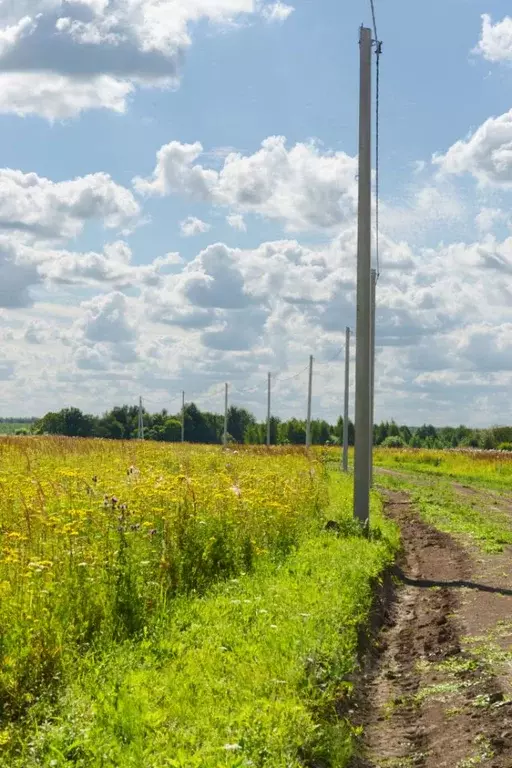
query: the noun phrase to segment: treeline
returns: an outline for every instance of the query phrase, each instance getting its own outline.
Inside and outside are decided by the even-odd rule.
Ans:
[[[374,426],[374,444],[392,447],[405,447],[435,449],[464,448],[475,448],[487,450],[512,450],[512,427],[498,426],[486,429],[472,429],[464,426],[435,428],[432,424],[419,427],[398,426],[394,421],[379,424]]]
[[[75,407],[48,413],[34,424],[31,432],[35,434],[47,434],[77,437],[97,437],[113,439],[133,439],[138,437],[138,408],[134,406],[123,406],[114,408],[100,417],[85,414]],[[221,444],[223,438],[224,426],[224,415],[199,410],[193,402],[185,407],[185,441],[193,443]],[[267,423],[258,423],[254,416],[245,409],[232,406],[228,412],[228,438],[231,443],[265,444],[267,437]],[[171,414],[166,410],[156,413],[143,412],[144,434],[145,439],[169,442],[181,441],[181,414]],[[304,444],[306,437],[306,422],[294,419],[285,422],[272,417],[270,426],[271,444]],[[335,426],[323,420],[312,421],[311,427],[312,443],[319,445],[329,442],[339,442],[343,428],[343,422],[340,418]],[[349,438],[352,445],[354,440],[354,426],[349,422]]]
[[[463,447],[487,449],[512,449],[512,427],[496,427],[481,430],[473,429],[464,426],[435,428],[432,424],[419,427],[398,426],[394,421],[386,422],[374,426],[374,441],[376,445],[391,447],[435,448],[440,449]],[[17,430],[21,434],[25,433],[62,435],[74,437],[94,437],[129,440],[138,437],[138,407],[127,405],[114,408],[100,417],[87,414],[76,408],[67,408],[60,411],[48,413],[27,430]],[[224,425],[224,415],[199,410],[193,402],[185,407],[185,441],[193,443],[221,444],[223,435]],[[230,442],[252,444],[266,444],[267,424],[259,422],[247,409],[232,406],[228,412],[228,438]],[[143,412],[144,432],[145,439],[168,442],[177,442],[181,440],[181,413],[171,415],[166,409],[156,413]],[[304,420],[292,419],[285,421],[272,417],[271,422],[271,443],[275,445],[304,445],[306,438],[306,424]],[[311,427],[312,443],[316,445],[340,444],[343,432],[343,420],[341,416],[334,425],[324,420],[313,420]],[[349,443],[353,446],[355,433],[353,423],[349,421]]]

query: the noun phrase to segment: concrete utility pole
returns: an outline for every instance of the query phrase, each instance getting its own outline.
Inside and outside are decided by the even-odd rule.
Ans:
[[[306,435],[306,447],[309,449],[311,445],[311,420],[312,398],[313,372],[313,356],[310,356],[309,373],[308,400],[307,414]]]
[[[270,447],[271,443],[271,374],[269,371],[268,376],[268,393],[267,416],[267,447]]]
[[[346,327],[346,334],[345,359],[345,381],[344,404],[343,431],[343,442],[342,463],[343,471],[348,473],[348,460],[349,438],[349,423],[350,371],[350,328]]]
[[[181,442],[184,443],[185,441],[185,393],[183,390],[182,395],[182,401],[181,424]]]
[[[371,312],[370,345],[370,366],[371,376],[370,387],[371,391],[370,396],[370,484],[373,485],[373,467],[374,425],[375,379],[375,341],[376,319],[376,294],[377,272],[374,268],[371,271]]]
[[[224,421],[223,444],[225,448],[227,446],[228,424],[228,402],[229,386],[227,382],[225,385],[225,406]]]
[[[143,412],[142,397],[139,397],[139,401],[138,422],[138,438],[144,441],[144,431]]]
[[[369,520],[370,466],[369,436],[370,432],[370,345],[370,317],[371,295],[370,283],[371,257],[371,122],[372,118],[371,75],[372,33],[370,29],[361,27],[360,34],[360,105],[359,128],[359,172],[357,275],[356,374],[355,434],[354,491],[354,517],[366,526]]]

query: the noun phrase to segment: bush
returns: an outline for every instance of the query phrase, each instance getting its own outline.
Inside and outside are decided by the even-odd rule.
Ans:
[[[402,448],[406,445],[403,439],[399,436],[389,436],[382,442],[381,446],[385,448]]]
[[[507,451],[512,452],[512,442],[503,442],[498,446],[498,450],[503,451]]]

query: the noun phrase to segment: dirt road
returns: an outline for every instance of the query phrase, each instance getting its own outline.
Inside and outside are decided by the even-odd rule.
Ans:
[[[371,669],[365,676],[359,717],[364,729],[360,759],[354,762],[354,768],[471,768],[476,765],[494,768],[512,768],[512,561],[509,553],[486,556],[467,543],[440,532],[421,521],[404,493],[388,493],[387,514],[398,523],[402,531],[404,552],[396,571],[395,600],[388,612],[388,620],[378,639],[380,652]]]

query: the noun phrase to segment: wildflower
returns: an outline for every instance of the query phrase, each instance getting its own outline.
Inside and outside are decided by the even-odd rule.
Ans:
[[[237,485],[233,485],[230,489],[233,493],[239,497],[241,496],[241,490]]]

